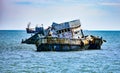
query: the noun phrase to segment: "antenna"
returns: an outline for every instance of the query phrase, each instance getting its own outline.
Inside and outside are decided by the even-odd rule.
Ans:
[[[29,29],[30,27],[31,22],[29,22],[27,26]]]
[[[43,27],[43,24],[40,25]]]

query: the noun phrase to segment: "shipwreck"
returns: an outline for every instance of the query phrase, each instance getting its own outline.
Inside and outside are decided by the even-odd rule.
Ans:
[[[60,24],[53,22],[51,26],[46,29],[45,30],[43,26],[39,27],[35,27],[35,30],[34,31],[29,28],[30,23],[27,28],[26,27],[27,33],[35,34],[33,35],[29,38],[25,40],[22,40],[22,43],[31,44],[35,44],[35,45],[37,49],[37,51],[73,51],[88,50],[97,49],[101,49],[101,44],[102,46],[103,42],[107,42],[101,37],[90,35],[85,36],[82,29],[81,30],[81,25],[80,20],[74,20],[70,21],[61,23],[58,23]]]

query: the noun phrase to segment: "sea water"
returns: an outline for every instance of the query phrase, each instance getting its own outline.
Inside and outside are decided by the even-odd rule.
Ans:
[[[90,50],[80,51],[62,52],[36,52],[36,48],[35,45],[33,45],[21,44],[21,40],[27,38],[31,36],[32,35],[28,35],[25,31],[19,30],[1,30],[0,33],[0,73],[120,73],[120,31],[84,31],[85,36],[86,35],[90,35],[101,36],[108,42],[104,43],[103,44],[101,50]]]

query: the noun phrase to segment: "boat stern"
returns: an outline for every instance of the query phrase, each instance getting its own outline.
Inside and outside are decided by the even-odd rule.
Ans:
[[[107,41],[105,39],[104,41],[102,37],[98,37],[90,35],[91,39],[89,39],[89,43],[90,45],[88,49],[101,49],[101,45],[104,44],[102,43]]]

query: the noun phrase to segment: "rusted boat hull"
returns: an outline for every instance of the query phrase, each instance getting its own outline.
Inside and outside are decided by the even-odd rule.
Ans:
[[[89,48],[89,45],[82,46],[80,45],[76,45],[62,44],[42,44],[37,47],[37,51],[80,51],[85,50]]]
[[[37,34],[27,39],[22,41],[22,43],[31,44],[35,44],[37,48],[37,51],[77,51],[86,50],[101,49],[101,46],[103,42],[102,38],[98,38],[93,36],[90,36],[91,39],[86,38],[82,39],[72,39],[60,38],[46,37],[42,38],[38,38],[38,35]],[[37,38],[39,39],[36,39]]]
[[[96,50],[101,49],[101,45],[97,44],[90,44],[82,45],[78,44],[80,45],[70,44],[72,45],[68,44],[42,44],[37,47],[37,51],[76,51],[89,50]]]

